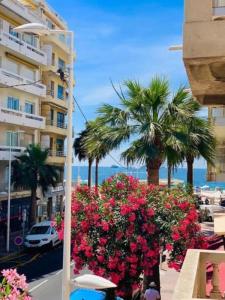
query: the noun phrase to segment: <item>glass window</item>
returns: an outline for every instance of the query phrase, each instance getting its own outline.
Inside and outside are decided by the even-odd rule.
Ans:
[[[19,99],[17,98],[12,97],[8,97],[7,102],[7,108],[10,109],[15,110],[19,110]]]
[[[18,137],[19,133],[17,132],[13,132],[10,131],[6,132],[6,146],[13,147],[18,147],[19,142]]]
[[[13,32],[13,28],[10,24],[9,29],[9,34],[15,37],[19,38],[19,33],[14,31]]]
[[[34,226],[29,233],[29,235],[34,235],[45,234],[49,234],[51,230],[51,227],[49,226]]]
[[[64,150],[64,141],[61,139],[57,139],[56,142],[56,151],[59,152],[63,152]]]
[[[55,66],[55,53],[52,53],[52,66]]]
[[[64,98],[64,87],[60,85],[58,85],[58,99],[59,99],[63,100]]]
[[[62,128],[64,128],[65,116],[63,113],[59,112],[57,114],[57,127]]]
[[[66,39],[64,34],[59,34],[59,40],[64,43],[66,42]]]
[[[34,104],[29,102],[26,102],[25,105],[25,112],[30,114],[34,114]]]
[[[47,23],[47,27],[51,29],[54,29],[55,27],[55,26],[48,18],[46,21]]]
[[[60,58],[58,60],[58,68],[64,71],[65,69],[65,61]]]
[[[24,41],[32,46],[37,47],[37,37],[35,35],[31,34],[25,34],[27,33],[23,34],[23,41]]]

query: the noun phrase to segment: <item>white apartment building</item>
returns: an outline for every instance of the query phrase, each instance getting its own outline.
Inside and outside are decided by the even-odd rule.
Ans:
[[[67,88],[57,72],[59,68],[66,71],[69,50],[66,43],[66,37],[63,35],[40,38],[31,34],[19,34],[13,31],[13,28],[22,24],[33,22],[46,24],[49,28],[63,29],[67,28],[66,24],[58,14],[43,1],[1,0],[0,5],[0,217],[0,221],[5,218],[8,194],[8,188],[10,148],[11,148],[11,158],[15,159],[30,143],[40,143],[42,147],[51,149],[49,163],[61,168],[60,184],[55,188],[50,188],[48,193],[45,197],[38,192],[38,205],[37,209],[39,220],[50,216],[62,208],[64,191],[63,185],[65,157],[64,152],[64,144],[66,136],[67,94]],[[11,187],[11,208],[13,219],[12,230],[18,228],[23,210],[27,211],[29,216],[29,207],[30,191],[17,191]]]

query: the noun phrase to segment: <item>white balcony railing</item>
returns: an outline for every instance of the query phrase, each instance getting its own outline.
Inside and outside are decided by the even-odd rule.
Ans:
[[[35,82],[23,77],[22,75],[16,74],[10,71],[0,68],[0,85],[11,86],[20,90],[42,97],[46,97],[46,86],[38,82]]]
[[[4,161],[8,161],[10,158],[10,147],[8,146],[0,146],[0,162],[1,160]],[[21,155],[25,150],[27,148],[23,147],[11,147],[11,158],[12,160],[16,158],[16,157]]]
[[[25,56],[27,58],[33,62],[42,65],[47,65],[47,57],[46,53],[35,47],[23,41],[23,40],[3,31],[4,30],[0,30],[0,45],[4,46],[10,49],[13,53],[16,52],[16,54]]]
[[[2,107],[0,107],[0,122],[12,124],[38,129],[45,129],[45,119],[44,117],[32,114],[29,114],[25,112],[14,110]]]
[[[50,150],[49,152],[49,156],[52,157],[65,157],[66,156],[64,151],[58,151]]]
[[[196,250],[189,250],[186,256],[175,290],[173,297],[173,300],[209,299],[221,299],[224,293],[224,291],[222,287],[224,278],[225,253],[224,251]]]

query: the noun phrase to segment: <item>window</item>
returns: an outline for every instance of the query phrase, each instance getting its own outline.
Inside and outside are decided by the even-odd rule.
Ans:
[[[58,85],[58,99],[59,99],[63,100],[64,98],[64,87],[60,85]]]
[[[24,41],[32,46],[37,47],[37,37],[35,35],[31,34],[23,34],[23,41]]]
[[[57,114],[57,127],[62,128],[64,128],[65,119],[65,115],[63,113],[59,112]]]
[[[34,104],[29,102],[26,102],[25,105],[25,112],[30,114],[34,114]]]
[[[55,110],[51,109],[50,114],[51,125],[53,125],[54,119],[54,111]]]
[[[9,29],[9,34],[15,37],[19,38],[19,33],[14,31],[13,32],[13,28],[10,24]]]
[[[53,98],[54,97],[55,91],[55,85],[54,81],[51,81],[50,86],[50,94]]]
[[[17,98],[12,97],[8,97],[7,102],[7,108],[10,109],[15,110],[19,110],[19,99]]]
[[[48,19],[46,20],[47,24],[47,27],[50,29],[55,29],[55,25]]]
[[[19,146],[19,141],[18,137],[19,133],[17,132],[13,132],[10,131],[6,132],[6,146],[17,147]]]
[[[60,58],[58,60],[58,68],[62,70],[63,72],[65,69],[65,61]]]
[[[61,139],[56,139],[56,151],[60,153],[63,153],[64,149],[64,141]]]
[[[55,53],[52,53],[52,66],[55,66]]]

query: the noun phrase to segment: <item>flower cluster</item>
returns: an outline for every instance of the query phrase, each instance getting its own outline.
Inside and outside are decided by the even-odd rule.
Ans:
[[[118,294],[129,298],[130,294],[139,284],[139,276],[142,272],[147,276],[152,276],[157,265],[160,251],[167,249],[170,254],[170,266],[179,269],[182,263],[188,248],[204,247],[204,240],[200,233],[200,229],[196,221],[197,216],[191,198],[183,192],[178,190],[168,191],[155,186],[142,184],[135,178],[120,174],[105,181],[98,193],[93,190],[89,190],[86,186],[78,188],[72,195],[72,240],[73,248],[72,255],[75,262],[75,273],[79,273],[86,265],[95,274],[112,280],[118,287]],[[58,228],[61,236],[63,232],[63,222]]]
[[[29,300],[33,299],[28,295],[28,285],[26,282],[26,277],[23,275],[19,275],[16,270],[17,269],[11,269],[7,270],[3,270],[1,273],[3,277],[2,283],[0,283],[0,299],[5,300]]]

